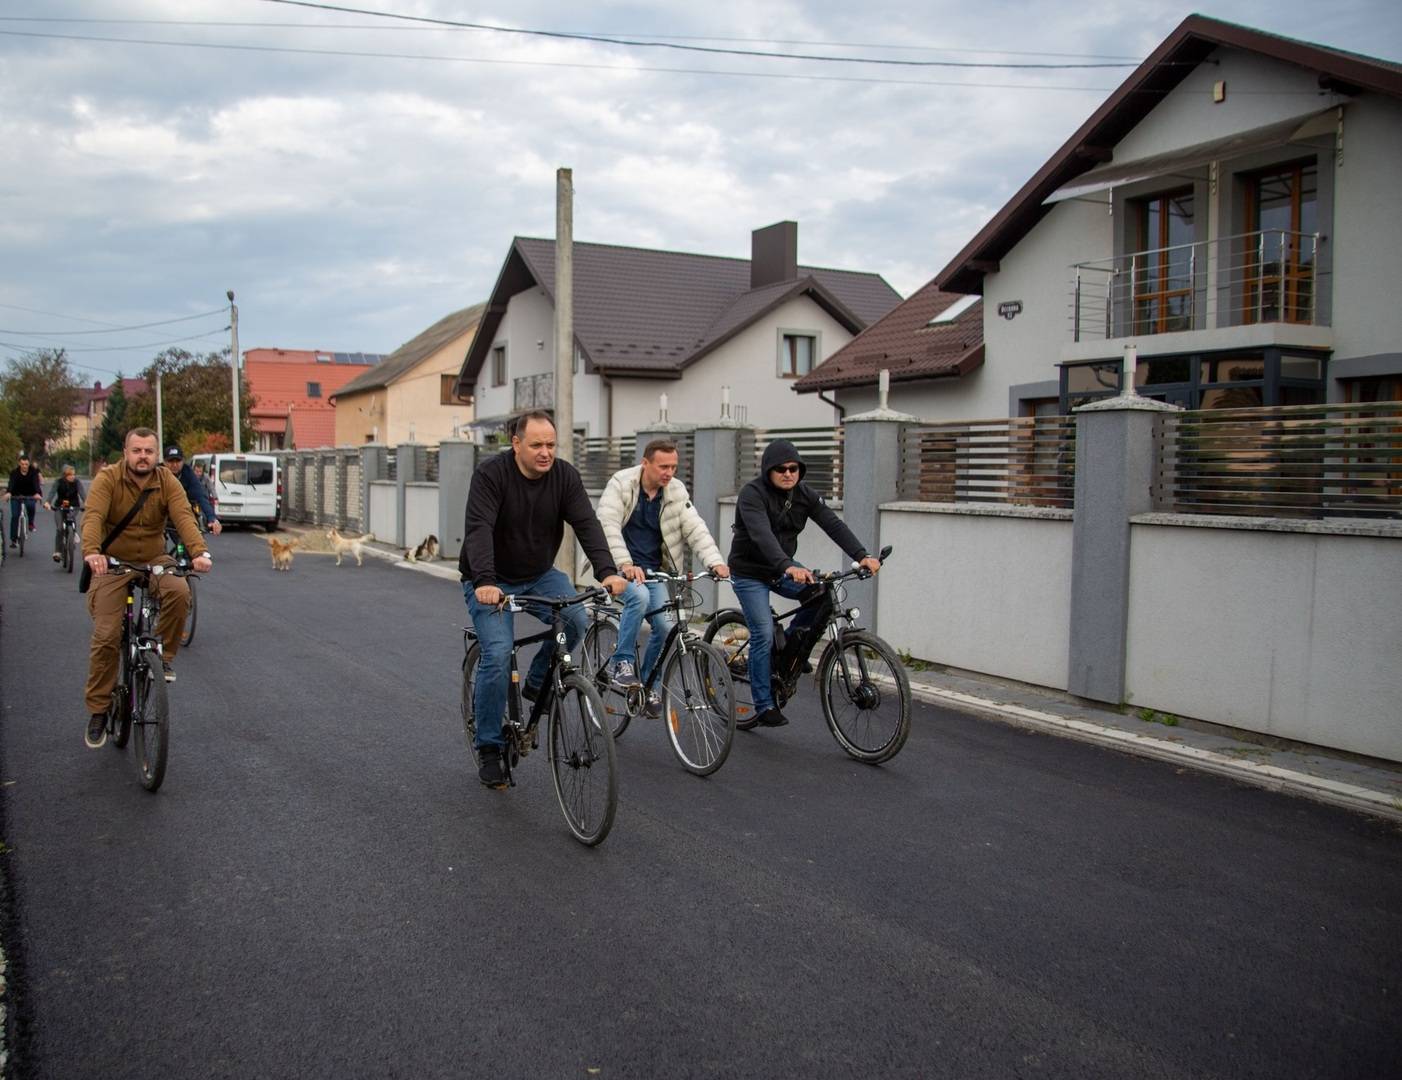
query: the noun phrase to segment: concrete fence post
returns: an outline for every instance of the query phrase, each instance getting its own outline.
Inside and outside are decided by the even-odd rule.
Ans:
[[[1068,691],[1081,697],[1118,704],[1124,700],[1130,569],[1131,517],[1152,511],[1155,480],[1154,420],[1159,414],[1179,411],[1177,407],[1130,394],[1076,408],[1076,467],[1071,586]]]
[[[371,500],[372,482],[387,479],[388,465],[388,447],[381,444],[368,444],[360,448],[361,466],[361,533],[371,532]]]
[[[347,485],[347,467],[349,459],[349,451],[337,450],[334,454],[335,502],[336,525],[337,529],[344,532],[348,526]]]
[[[690,490],[692,502],[712,533],[724,557],[728,556],[730,537],[717,533],[720,516],[720,499],[737,494],[739,487],[739,460],[742,434],[752,428],[734,421],[722,420],[695,428],[693,450],[693,475]],[[718,585],[705,581],[699,587],[704,607],[712,611],[718,604]]]
[[[416,443],[400,443],[396,449],[396,515],[394,544],[402,548],[408,543],[406,532],[406,485],[411,482],[417,482],[425,479],[423,470],[426,458],[423,447]]]
[[[899,497],[902,440],[906,428],[919,422],[917,417],[884,407],[845,418],[843,439],[842,519],[873,556],[881,549],[879,508],[884,503],[894,501]],[[864,582],[852,581],[847,587],[848,597],[863,610],[865,625],[878,632],[878,593],[875,580]],[[919,552],[900,552],[898,558],[914,560]]]
[[[313,479],[312,488],[313,494],[312,505],[313,523],[320,525],[328,524],[323,514],[324,500],[324,471],[321,467],[320,456],[318,452],[312,452],[307,455],[307,460],[311,467]]]
[[[477,447],[469,442],[458,440],[444,440],[439,447],[438,483],[440,558],[455,559],[460,551],[464,539],[465,509],[472,478],[477,462]]]

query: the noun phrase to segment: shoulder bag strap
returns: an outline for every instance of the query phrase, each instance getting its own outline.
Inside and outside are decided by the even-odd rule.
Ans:
[[[105,554],[110,545],[131,522],[139,512],[143,504],[155,488],[148,486],[141,491],[138,498],[124,517],[108,534],[100,546],[100,553]]]

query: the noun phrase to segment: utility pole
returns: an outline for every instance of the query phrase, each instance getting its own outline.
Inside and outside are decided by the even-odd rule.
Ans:
[[[156,418],[158,442],[158,452],[164,459],[163,411],[162,406],[162,373],[157,369],[155,387]]]
[[[557,459],[573,462],[573,355],[573,256],[572,243],[573,201],[572,169],[560,167],[557,171],[557,218],[555,264],[555,340],[554,413],[557,438]],[[576,540],[573,531],[568,528],[556,564],[573,583],[577,577]]]
[[[241,453],[240,420],[240,395],[238,325],[238,310],[234,301],[235,295],[233,290],[227,290],[226,295],[230,303],[231,321],[231,332],[232,406],[232,449],[235,454]]]

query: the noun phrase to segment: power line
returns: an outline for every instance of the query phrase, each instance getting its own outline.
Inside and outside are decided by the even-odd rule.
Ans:
[[[98,352],[133,351],[176,344],[183,342],[212,338],[217,334],[228,331],[231,327],[225,326],[222,331],[218,330],[159,342],[114,346],[83,346],[71,347],[64,343],[59,346],[66,352]],[[19,344],[0,341],[0,345],[4,345],[12,349],[31,351],[45,346],[33,344]]]
[[[873,76],[846,76],[716,69],[693,69],[651,66],[556,61],[537,61],[499,58],[459,57],[439,55],[320,49],[226,43],[168,41],[153,39],[61,34],[6,30],[0,30],[0,36],[119,44],[316,56],[446,62],[507,66],[677,74],[842,83],[1013,90],[1042,90],[1107,93],[1114,87],[1068,86],[1044,83],[998,83],[884,78]]]
[[[157,25],[161,26],[272,29],[361,30],[419,32],[502,30],[507,28],[469,25],[386,26],[382,23],[267,22],[257,21],[29,16],[0,16],[0,22],[118,25]],[[1031,56],[1140,62],[1142,58],[1125,54],[1092,54],[1046,51],[841,41],[733,36],[664,34],[650,33],[648,37],[662,41],[764,42],[772,44],[829,47],[878,49],[892,51],[915,51],[986,55]],[[559,31],[568,37],[587,40],[602,36],[598,31]]]
[[[205,313],[166,320],[126,326],[109,326],[99,330],[74,330],[30,331],[0,328],[0,333],[22,336],[52,337],[103,334],[144,329],[207,318],[213,315],[224,315],[228,308],[218,308]]]
[[[647,40],[549,30],[496,26],[488,24],[411,15],[302,0],[262,0],[267,3],[440,26],[473,29],[525,36],[616,45],[632,48],[663,49],[719,55],[848,64],[852,63],[914,67],[939,67],[985,69],[1028,69],[1051,70],[1120,68],[1137,66],[1137,61],[1065,63],[1008,63],[824,56],[816,54],[795,54],[764,50],[746,50],[659,40]]]

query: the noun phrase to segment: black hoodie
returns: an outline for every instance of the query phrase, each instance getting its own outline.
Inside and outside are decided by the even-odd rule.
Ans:
[[[805,481],[806,467],[795,446],[787,440],[775,440],[763,452],[759,475],[745,485],[739,494],[732,543],[727,561],[733,573],[745,577],[774,582],[790,566],[799,565],[794,558],[799,534],[811,518],[854,560],[866,557],[867,553],[853,533]],[[800,465],[799,483],[787,492],[776,487],[769,481],[769,470],[790,460]]]

